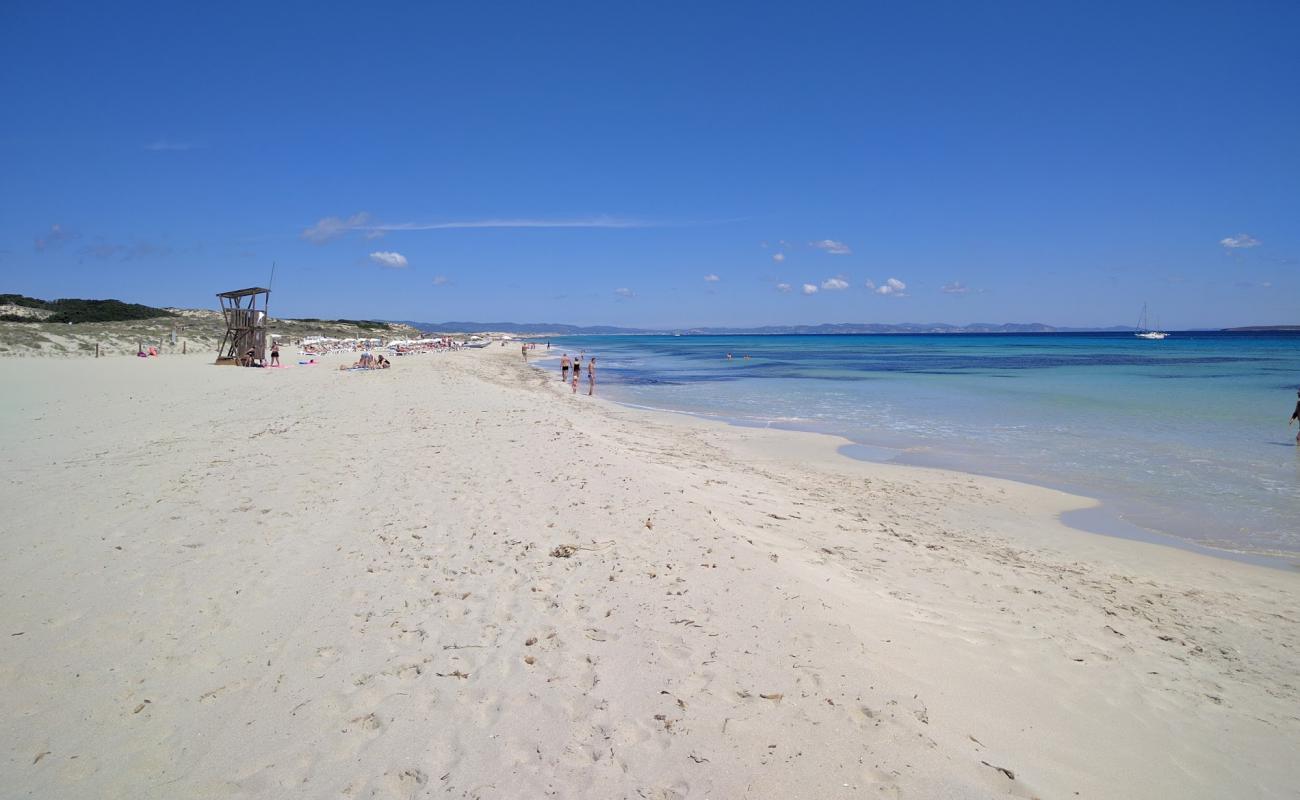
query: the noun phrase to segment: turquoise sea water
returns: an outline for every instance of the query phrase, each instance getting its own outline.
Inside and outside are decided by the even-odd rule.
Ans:
[[[1126,334],[812,336],[596,336],[553,339],[549,357],[579,351],[598,356],[601,394],[621,402],[723,418],[736,422],[838,433],[894,461],[953,468],[1051,485],[1099,498],[1128,521],[1143,528],[1215,548],[1290,556],[1300,555],[1300,449],[1295,446],[1296,427],[1286,427],[1300,386],[1300,334],[1176,333],[1164,341],[1145,341]]]

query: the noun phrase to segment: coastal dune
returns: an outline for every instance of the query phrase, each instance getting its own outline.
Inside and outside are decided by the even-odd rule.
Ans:
[[[838,455],[835,437],[730,426],[573,395],[552,375],[523,364],[515,347],[400,358],[389,371],[338,372],[342,358],[277,371],[212,367],[209,358],[0,360],[0,509],[0,601],[6,609],[0,661],[0,740],[4,797],[787,797],[1295,797],[1300,775],[1299,575],[1067,528],[1057,517],[1092,501],[1044,488],[952,472],[858,462]]]

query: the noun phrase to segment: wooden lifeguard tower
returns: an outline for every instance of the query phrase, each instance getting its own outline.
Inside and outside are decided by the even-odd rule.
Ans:
[[[216,364],[239,365],[249,350],[253,351],[254,359],[264,362],[266,357],[266,339],[267,311],[270,289],[253,287],[218,294],[227,328],[217,355]]]

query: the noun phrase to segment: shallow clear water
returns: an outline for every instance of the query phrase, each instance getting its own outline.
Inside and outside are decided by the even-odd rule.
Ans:
[[[1136,525],[1212,546],[1253,552],[1300,553],[1300,450],[1288,422],[1300,383],[1300,334],[1185,333],[1160,341],[1139,340],[1128,334],[817,336],[608,336],[555,338],[548,356],[581,350],[599,357],[602,394],[623,402],[727,418],[738,422],[835,432],[863,444],[893,448],[895,461],[950,467],[1057,486],[1102,499]]]

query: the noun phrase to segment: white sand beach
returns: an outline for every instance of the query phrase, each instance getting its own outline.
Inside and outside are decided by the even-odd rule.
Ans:
[[[837,454],[833,437],[746,428],[628,408],[580,395],[521,363],[517,347],[394,359],[392,370],[345,374],[326,364],[271,371],[211,366],[209,357],[0,360],[0,603],[6,609],[0,639],[0,796],[16,798],[533,798],[833,798],[837,797],[1280,798],[1300,796],[1300,574],[1068,529],[1056,517],[1091,501],[1038,487],[957,473],[857,462]]]

